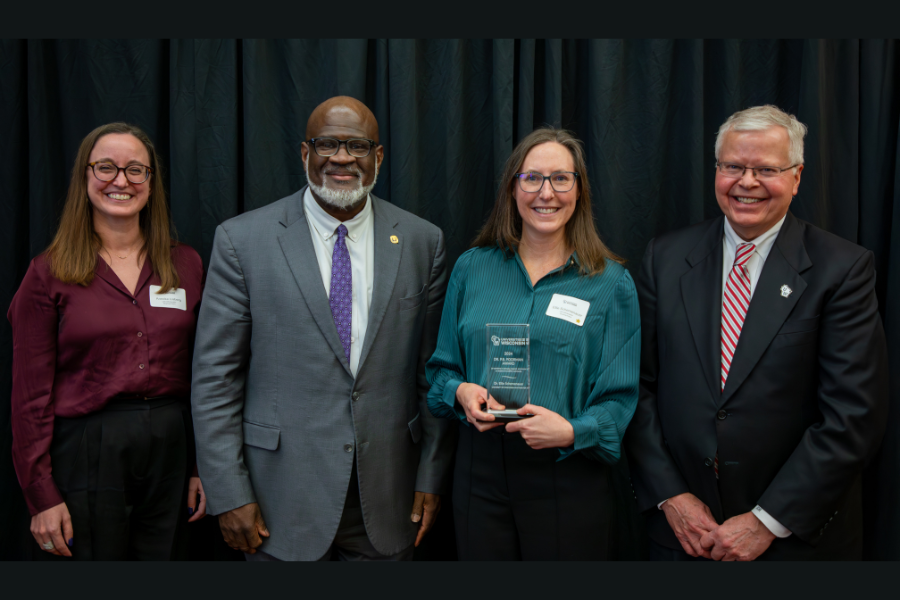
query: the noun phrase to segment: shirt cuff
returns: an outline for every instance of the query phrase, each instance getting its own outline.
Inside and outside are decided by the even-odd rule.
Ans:
[[[573,428],[574,437],[573,450],[584,450],[595,447],[599,447],[618,458],[618,448],[604,448],[603,440],[609,440],[617,438],[617,430],[615,421],[605,412],[600,415],[600,423],[597,417],[590,415],[583,415],[575,418],[567,419]]]
[[[456,395],[459,386],[464,382],[460,380],[453,379],[449,379],[444,383],[443,396],[443,400],[457,415],[461,420],[465,421],[466,419],[465,412],[457,402]]]
[[[663,500],[657,504],[657,508],[660,510],[662,510],[662,506],[668,501],[668,498]]]
[[[785,538],[791,535],[792,532],[775,519],[757,504],[751,512],[778,538]]]
[[[22,490],[30,514],[33,516],[48,509],[64,502],[62,497],[51,475],[36,481]]]

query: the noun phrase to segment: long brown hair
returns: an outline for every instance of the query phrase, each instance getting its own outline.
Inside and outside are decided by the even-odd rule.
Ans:
[[[537,129],[521,140],[505,163],[497,198],[487,221],[473,242],[471,247],[496,247],[513,250],[518,248],[522,234],[522,220],[514,197],[515,175],[521,167],[527,155],[534,147],[544,143],[555,142],[565,146],[572,155],[577,175],[579,194],[573,215],[566,224],[565,231],[566,241],[575,251],[581,264],[579,269],[583,275],[595,275],[603,272],[607,259],[620,263],[625,262],[607,248],[597,234],[591,207],[591,193],[582,143],[568,130],[547,127]]]
[[[97,127],[83,139],[76,156],[66,200],[55,237],[45,252],[52,275],[63,282],[86,286],[93,280],[102,241],[94,229],[92,205],[87,193],[86,177],[93,176],[87,170],[90,154],[99,139],[110,134],[129,134],[139,140],[145,147],[148,153],[152,170],[149,181],[151,186],[148,202],[139,214],[139,224],[144,241],[139,256],[148,256],[154,273],[160,278],[162,292],[179,286],[179,278],[171,254],[172,245],[177,245],[176,236],[167,205],[165,192],[162,184],[160,160],[147,134],[138,127],[121,122],[115,122]]]

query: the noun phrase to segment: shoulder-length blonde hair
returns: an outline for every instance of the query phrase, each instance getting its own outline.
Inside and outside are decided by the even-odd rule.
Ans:
[[[99,139],[110,134],[129,134],[139,140],[145,147],[148,153],[152,170],[149,181],[151,188],[148,202],[139,214],[139,223],[144,242],[139,255],[149,258],[153,271],[160,279],[162,292],[179,286],[179,278],[171,254],[171,247],[177,243],[162,183],[160,160],[150,139],[140,128],[120,121],[97,127],[83,139],[76,156],[69,187],[59,226],[55,236],[45,253],[52,275],[63,282],[87,286],[93,279],[97,264],[101,241],[94,229],[92,205],[88,196],[86,178],[93,177],[88,168],[90,154]]]
[[[620,263],[625,262],[607,248],[596,231],[591,206],[591,194],[582,144],[570,131],[548,127],[537,129],[520,141],[505,164],[496,201],[487,221],[473,242],[471,247],[491,247],[498,246],[503,249],[517,249],[522,237],[522,219],[519,213],[514,195],[515,175],[520,169],[528,153],[536,146],[550,142],[558,143],[566,147],[572,156],[577,176],[576,183],[579,193],[573,215],[566,224],[565,231],[567,243],[575,251],[580,262],[580,273],[590,276],[602,273],[606,265],[606,259]]]

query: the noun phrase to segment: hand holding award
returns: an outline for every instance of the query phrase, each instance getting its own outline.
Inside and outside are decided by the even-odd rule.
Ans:
[[[486,389],[480,385],[469,383],[461,383],[457,389],[456,394],[457,401],[465,412],[467,421],[475,427],[480,433],[504,425],[504,422],[496,421],[494,416],[484,411],[489,410],[501,410],[506,408],[495,401],[494,397],[489,397]]]

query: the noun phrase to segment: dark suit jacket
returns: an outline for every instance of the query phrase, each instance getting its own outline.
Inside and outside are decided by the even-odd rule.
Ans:
[[[642,316],[641,390],[638,407],[625,439],[640,509],[648,512],[650,537],[666,547],[681,549],[657,502],[688,491],[707,504],[718,522],[748,511],[758,504],[794,534],[775,541],[760,559],[857,559],[861,557],[860,474],[865,463],[873,455],[884,433],[888,388],[886,343],[875,295],[873,253],[788,214],[756,285],[724,390],[720,392],[720,335],[724,216],[667,234],[649,242],[637,286]],[[716,480],[711,461],[718,450],[720,479]],[[786,298],[780,290],[785,284],[793,291]]]

